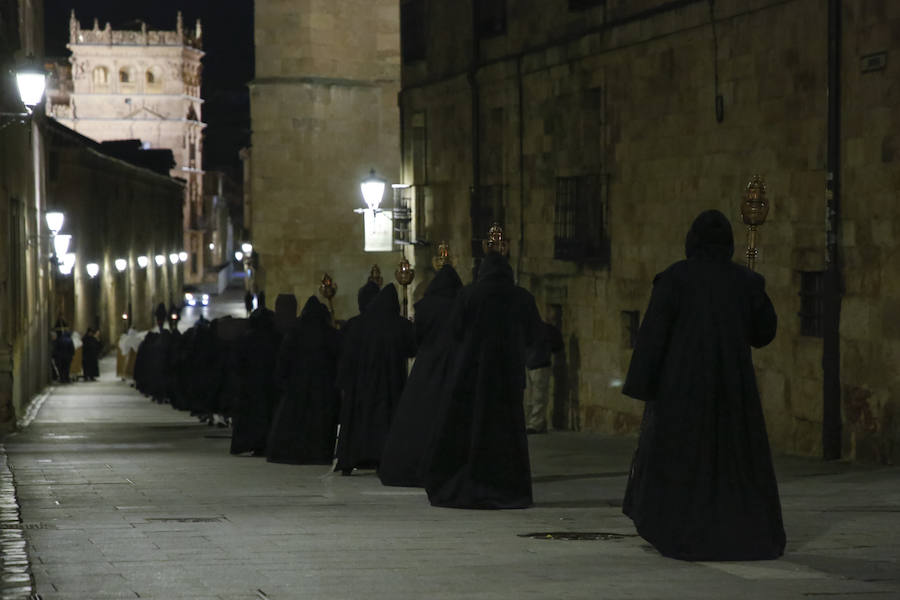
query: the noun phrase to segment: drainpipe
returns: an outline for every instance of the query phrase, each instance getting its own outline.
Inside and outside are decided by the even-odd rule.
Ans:
[[[477,80],[477,67],[480,55],[480,41],[478,27],[478,17],[477,4],[478,0],[472,0],[471,7],[471,13],[472,25],[471,29],[472,39],[472,53],[470,65],[467,76],[471,92],[472,146],[471,150],[472,156],[472,186],[470,192],[470,215],[472,226],[472,241],[473,247],[476,234],[474,228],[477,218],[475,211],[477,199],[480,195],[480,105],[479,90]],[[473,262],[473,279],[481,261],[476,258]]]
[[[841,445],[842,430],[841,415],[840,340],[840,318],[842,287],[839,248],[841,170],[840,139],[840,94],[841,28],[842,0],[829,0],[828,7],[827,169],[826,192],[826,269],[824,275],[823,298],[823,428],[822,433],[823,457],[826,461],[840,459],[842,454]]]

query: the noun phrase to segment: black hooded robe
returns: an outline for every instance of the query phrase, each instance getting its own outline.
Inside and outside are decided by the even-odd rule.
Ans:
[[[731,225],[719,211],[705,211],[694,221],[686,241],[687,259],[674,264],[655,277],[650,303],[640,330],[623,390],[625,394],[646,402],[641,434],[628,482],[622,511],[634,521],[638,533],[667,557],[689,560],[736,560],[775,559],[783,553],[785,539],[779,498],[750,349],[768,344],[775,336],[777,320],[761,276],[732,261],[733,243]]]
[[[275,380],[275,366],[282,337],[277,329],[275,315],[272,311],[263,308],[255,310],[247,320],[235,319],[232,324],[246,323],[244,333],[230,343],[230,356],[232,360],[227,369],[239,372],[236,384],[240,391],[232,396],[229,412],[233,418],[233,427],[230,451],[231,455],[251,452],[257,455],[264,455],[273,411],[278,398]]]
[[[307,301],[293,329],[288,332],[279,352],[276,374],[281,398],[272,420],[267,443],[267,458],[269,462],[296,464],[331,464],[334,454],[339,403],[339,393],[335,383],[338,353],[340,349],[339,333],[331,326],[329,309],[312,295]]]
[[[432,506],[493,509],[524,508],[533,505],[529,453],[524,421],[523,394],[525,383],[525,353],[535,336],[541,323],[534,297],[526,290],[515,285],[511,268],[504,257],[491,253],[482,262],[475,282],[459,292],[450,325],[459,348],[450,383],[450,393],[436,429],[434,449],[425,479],[425,487]]]
[[[444,265],[427,287],[424,296],[415,306],[415,330],[417,345],[416,359],[398,404],[384,448],[378,474],[384,485],[397,486],[423,487],[427,458],[433,443],[434,425],[446,384],[453,353],[452,335],[448,326],[454,302],[462,283],[455,269],[449,265]]]
[[[349,355],[341,359],[347,359],[344,386],[345,396],[341,408],[340,431],[336,455],[338,460],[335,469],[348,473],[354,468],[378,468],[395,408],[407,379],[407,359],[415,355],[415,341],[412,322],[400,315],[400,307],[396,289],[392,284],[385,286],[368,306],[350,332]]]

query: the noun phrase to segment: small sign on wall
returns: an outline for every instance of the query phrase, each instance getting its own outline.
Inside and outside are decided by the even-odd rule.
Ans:
[[[365,234],[365,245],[364,250],[367,252],[389,252],[393,250],[393,237],[392,220],[388,211],[375,211],[366,209],[364,212]]]

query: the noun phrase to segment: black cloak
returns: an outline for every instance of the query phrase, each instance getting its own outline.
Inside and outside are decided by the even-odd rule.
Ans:
[[[455,269],[449,264],[443,266],[428,286],[422,299],[415,304],[415,331],[417,346],[416,360],[398,404],[383,452],[378,474],[384,485],[422,487],[426,460],[432,445],[434,424],[446,384],[453,351],[452,337],[448,326],[454,301],[462,283]]]
[[[101,343],[97,337],[92,333],[88,334],[86,333],[82,340],[82,355],[83,375],[85,379],[93,380],[99,377],[99,357],[101,349]]]
[[[347,375],[344,401],[341,406],[340,433],[337,449],[337,460],[336,470],[349,471],[356,467],[373,468],[378,466],[395,407],[405,385],[407,374],[407,359],[415,355],[415,342],[412,322],[400,315],[400,307],[395,286],[387,285],[369,305],[351,331],[352,340],[348,352],[352,371]]]
[[[459,292],[450,325],[459,350],[450,385],[451,393],[436,428],[434,450],[425,480],[425,486],[431,503],[436,506],[468,508],[524,508],[532,505],[531,475],[523,407],[523,393],[525,385],[525,353],[542,323],[533,296],[526,290],[515,285],[511,268],[504,257],[491,253],[481,263],[476,281]]]
[[[342,350],[338,366],[338,386],[345,394],[352,385],[355,375],[355,354],[351,350],[355,349],[354,327],[358,324],[362,315],[378,295],[380,290],[377,284],[370,280],[359,289],[357,295],[359,314],[346,321],[341,329],[342,339]]]
[[[240,391],[233,398],[232,405],[222,414],[230,414],[234,418],[230,453],[235,454],[250,452],[260,455],[264,453],[272,416],[278,397],[275,381],[275,367],[282,336],[277,330],[275,314],[264,307],[254,311],[247,320],[235,319],[231,323],[246,323],[245,330],[238,339],[225,341],[231,359],[225,368],[239,373],[237,384]]]
[[[722,213],[713,210],[700,213],[690,229],[685,243],[687,257],[656,276],[649,305],[638,335],[623,393],[646,402],[641,434],[627,485],[622,511],[634,521],[638,533],[668,557],[690,560],[745,560],[778,558],[783,552],[785,541],[779,496],[749,347],[763,347],[775,337],[777,317],[765,290],[763,277],[731,261],[734,248],[730,223]]]
[[[267,447],[267,460],[271,462],[299,464],[331,464],[334,454],[339,403],[339,394],[335,381],[337,359],[340,347],[339,334],[330,324],[330,310],[314,296],[310,296],[293,328],[287,334],[279,352],[276,374],[281,399],[275,412],[269,432]]]

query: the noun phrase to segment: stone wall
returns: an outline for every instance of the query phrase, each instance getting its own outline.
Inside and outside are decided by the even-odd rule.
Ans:
[[[335,301],[336,318],[345,319],[356,314],[356,290],[364,283],[371,264],[379,262],[387,280],[399,258],[399,253],[363,253],[363,217],[352,210],[363,206],[358,183],[373,169],[392,183],[399,180],[399,122],[396,98],[399,87],[399,13],[395,0],[348,0],[340,2],[259,0],[255,6],[256,78],[251,85],[252,150],[250,170],[252,213],[247,224],[259,261],[255,282],[272,300],[280,293],[296,293],[301,304],[308,295],[315,294],[323,273],[328,272],[340,286]]]
[[[48,175],[48,191],[52,201],[51,208],[66,214],[62,232],[73,235],[70,251],[76,253],[76,264],[71,276],[57,276],[57,313],[64,316],[72,329],[83,334],[87,327],[99,325],[104,344],[114,344],[129,322],[122,318],[131,304],[130,325],[140,331],[154,326],[153,311],[158,303],[180,303],[185,263],[172,264],[168,256],[182,250],[181,208],[184,186],[181,182],[102,154],[97,147],[56,125],[50,129],[48,149],[51,166]],[[101,272],[93,280],[86,272],[87,263],[97,263]],[[125,271],[119,273],[115,266],[115,259],[123,258],[128,262]],[[136,259],[145,255],[150,263],[142,268]],[[164,265],[158,266],[154,259],[158,254],[165,257]]]
[[[518,279],[544,303],[560,304],[568,354],[563,370],[569,382],[553,409],[556,427],[631,433],[638,428],[642,406],[619,393],[630,358],[631,313],[645,311],[654,274],[683,256],[684,236],[691,221],[702,209],[717,208],[732,217],[739,257],[745,236],[738,209],[744,185],[755,172],[766,177],[772,209],[762,230],[759,268],[780,317],[779,334],[771,346],[753,353],[772,444],[777,451],[816,456],[822,454],[822,338],[801,334],[801,272],[820,272],[825,266],[824,202],[826,178],[827,13],[822,1],[716,1],[711,22],[710,2],[608,1],[584,11],[570,11],[565,0],[509,0],[505,34],[472,41],[472,11],[444,11],[433,1],[428,28],[443,33],[430,37],[426,60],[404,65],[401,107],[405,132],[424,127],[419,137],[405,135],[403,166],[422,201],[415,206],[428,215],[419,234],[426,239],[450,239],[465,281],[471,264],[469,187],[499,185]],[[846,290],[840,327],[846,456],[885,461],[898,459],[898,330],[893,324],[898,302],[898,269],[889,261],[896,250],[898,155],[897,93],[900,7],[886,0],[844,3],[842,168],[844,176],[841,249]],[[598,262],[554,259],[557,179],[591,175],[601,184],[595,198],[605,204],[609,257]],[[886,70],[860,73],[860,56],[886,51]],[[716,96],[723,98],[721,121],[716,114]],[[477,135],[479,160],[473,162],[473,137]],[[424,151],[425,167],[415,165]]]

